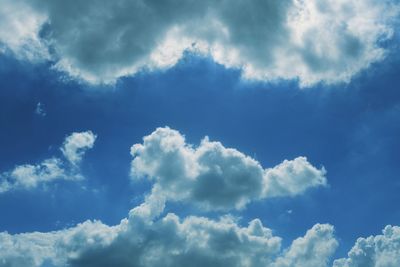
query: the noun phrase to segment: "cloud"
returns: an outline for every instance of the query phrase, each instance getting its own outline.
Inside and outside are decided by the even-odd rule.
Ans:
[[[10,51],[19,59],[25,59],[30,61],[37,62],[41,60],[50,58],[47,47],[39,35],[40,30],[47,19],[46,15],[39,12],[25,0],[0,0],[0,53]]]
[[[132,178],[146,177],[154,182],[152,194],[164,196],[167,200],[190,202],[206,209],[223,210],[228,210],[233,208],[240,209],[251,201],[274,197],[295,196],[303,193],[310,188],[327,185],[325,168],[318,169],[312,166],[305,157],[299,157],[290,161],[286,160],[274,168],[265,169],[255,160],[232,148],[225,148],[220,142],[211,142],[207,137],[203,139],[198,148],[186,143],[184,136],[175,130],[166,127],[156,129],[153,133],[143,138],[143,144],[136,144],[132,146],[131,153],[134,158],[132,162]]]
[[[47,266],[94,267],[111,266],[130,267],[139,266],[143,267],[162,266],[168,267],[193,266],[203,266],[262,267],[266,266],[277,267],[325,267],[329,265],[330,260],[338,245],[332,224],[317,224],[307,231],[305,235],[294,240],[288,248],[282,250],[282,239],[274,235],[272,230],[265,227],[259,219],[252,220],[245,226],[240,225],[237,218],[227,215],[216,219],[194,216],[182,218],[172,212],[162,216],[164,204],[162,198],[148,199],[143,203],[130,211],[128,218],[121,220],[121,224],[109,226],[97,221],[87,221],[74,227],[58,231],[43,233],[36,232],[11,235],[5,232],[0,233],[0,267],[43,267]],[[400,243],[400,226],[386,226],[382,235],[358,239],[356,244],[349,253],[349,258],[334,260],[333,267],[390,267],[399,265]]]
[[[221,266],[244,267],[285,266],[282,262],[310,263],[318,261],[322,267],[334,251],[336,242],[333,233],[333,226],[316,224],[305,236],[294,241],[286,253],[281,251],[281,238],[274,236],[271,230],[263,226],[260,220],[256,219],[249,222],[248,226],[240,226],[234,217],[226,216],[214,220],[203,217],[190,216],[182,219],[175,214],[171,213],[157,219],[144,215],[136,208],[130,212],[129,217],[116,226],[110,227],[98,221],[87,221],[72,228],[54,232],[44,233],[31,233],[12,235],[5,233],[0,233],[0,266],[14,267],[31,266],[46,266],[96,267],[109,266],[132,267],[137,266],[148,267],[159,266],[172,267],[189,266]],[[157,207],[155,211],[149,211],[145,214],[155,214],[162,211]],[[299,266],[315,266],[313,265],[295,265]],[[155,208],[150,204],[149,209]]]
[[[79,164],[83,156],[87,150],[92,148],[97,137],[90,130],[85,132],[76,132],[66,137],[62,147],[60,148],[62,152],[65,157],[71,164],[75,165]]]
[[[94,245],[94,240],[98,241],[98,245],[102,245],[113,237],[114,228],[106,226],[98,221],[91,222],[87,221],[72,228],[64,230],[45,233],[35,232],[12,235],[5,232],[0,233],[0,267],[19,267],[30,266],[34,267],[61,266],[65,266],[66,258],[73,257],[73,250],[72,246],[77,244],[80,248],[85,245]],[[71,246],[68,250],[67,245]]]
[[[20,189],[27,189],[36,188],[39,184],[46,183],[59,179],[75,179],[75,177],[69,177],[66,173],[62,164],[62,160],[55,158],[46,159],[46,160],[36,165],[32,165],[28,164],[16,166],[12,171],[0,174],[0,193],[19,188]]]
[[[47,115],[43,105],[41,102],[38,102],[35,109],[35,114],[39,116],[42,116],[43,117]]]
[[[233,149],[224,147],[218,142],[212,142],[205,138],[197,147],[187,144],[184,137],[178,132],[167,127],[157,129],[151,134],[144,137],[143,144],[136,144],[131,148],[134,158],[132,164],[134,175],[139,167],[141,175],[148,175],[155,182],[151,192],[146,197],[143,203],[133,208],[127,217],[115,226],[110,226],[98,221],[86,221],[73,227],[57,231],[14,234],[0,231],[0,267],[59,267],[63,266],[78,267],[100,267],[104,266],[137,267],[150,267],[157,266],[174,267],[187,266],[276,267],[327,267],[338,245],[332,225],[317,223],[302,236],[292,241],[287,248],[282,248],[282,238],[277,236],[258,219],[254,219],[243,225],[240,218],[227,214],[211,218],[196,216],[181,217],[174,213],[166,213],[165,208],[169,200],[187,201],[196,205],[213,205],[218,209],[226,209],[243,205],[248,202],[268,197],[288,197],[304,192],[307,188],[325,184],[325,171],[317,169],[301,157],[292,161],[285,161],[272,169],[263,169],[258,162]],[[386,226],[382,235],[359,238],[347,257],[333,261],[333,267],[365,267],[369,266],[384,267],[398,266],[400,255],[400,226]],[[78,161],[71,160],[66,156],[65,162],[55,158],[48,159],[37,165],[18,165],[11,173],[16,177],[13,185],[28,188],[50,181],[67,173],[59,166],[70,165],[74,171]],[[209,183],[209,176],[218,181],[218,188],[226,200],[222,201],[213,195],[214,186],[209,186],[210,196],[202,198],[195,194],[200,186],[204,186],[202,179]],[[81,133],[74,133],[66,138],[63,147],[72,140],[86,140],[85,134],[96,137],[89,131]],[[76,149],[88,146],[73,143]],[[258,190],[252,189],[253,184],[261,186]],[[249,187],[241,179],[249,180]],[[87,144],[92,142],[77,142],[81,144]]]
[[[338,246],[338,243],[333,235],[334,230],[332,225],[326,224],[316,224],[309,230],[307,232],[305,236],[294,240],[289,249],[285,252],[283,256],[278,258],[273,266],[276,267],[285,267],[298,266],[317,267],[328,266],[328,261]]]
[[[47,58],[43,46],[50,52],[54,67],[74,77],[93,83],[111,83],[120,77],[134,74],[143,69],[167,68],[176,64],[185,50],[210,56],[216,61],[228,67],[241,68],[245,78],[261,80],[299,79],[301,86],[310,86],[319,82],[332,83],[347,82],[358,72],[383,59],[386,51],[380,43],[391,38],[393,31],[393,19],[398,15],[399,5],[388,1],[304,0],[263,1],[256,0],[184,1],[168,0],[164,1],[90,0],[78,4],[68,1],[55,0],[35,1],[20,0],[16,1],[3,0],[0,13],[5,14],[1,24],[12,25],[0,32],[0,41],[18,56],[23,57],[27,48],[29,57],[36,53],[39,58]],[[31,25],[25,29],[18,25]]]
[[[371,266],[378,267],[385,267],[400,266],[400,227],[387,225],[384,229],[382,235],[371,236],[367,238],[359,238],[354,246],[348,254],[348,258],[336,259],[333,265],[335,267],[367,267]]]
[[[213,218],[194,216],[181,217],[174,213],[165,213],[167,200],[182,200],[198,205],[214,205],[217,209],[222,208],[242,207],[248,202],[271,196],[290,196],[303,193],[307,188],[326,184],[325,171],[317,169],[310,165],[305,158],[299,158],[292,161],[286,161],[271,169],[263,169],[258,162],[233,149],[223,147],[221,143],[209,141],[206,137],[197,148],[186,143],[184,137],[179,132],[166,127],[157,129],[151,134],[144,137],[143,144],[136,144],[131,149],[134,156],[132,165],[134,174],[149,175],[155,183],[151,193],[147,195],[143,203],[131,209],[128,216],[115,226],[109,226],[99,221],[86,221],[73,227],[57,231],[41,233],[37,232],[16,234],[0,233],[0,267],[46,267],[50,266],[89,267],[115,266],[124,267],[149,267],[158,266],[173,267],[188,266],[199,267],[203,266],[218,267],[222,266],[241,267],[288,267],[292,266],[307,267],[323,267],[327,266],[338,244],[335,238],[333,225],[325,224],[317,224],[307,231],[305,235],[294,240],[286,249],[282,248],[282,238],[276,235],[257,218],[243,224],[240,219],[229,214],[219,214]],[[72,143],[74,148],[87,147],[71,141],[91,139],[81,136],[95,136],[89,132],[71,134],[66,138],[63,148]],[[222,196],[221,200],[213,190],[216,186]],[[65,164],[73,165],[76,161],[69,162],[67,154]],[[204,194],[204,187],[208,187],[210,195]],[[82,145],[92,142],[77,142]]]
[[[26,164],[16,166],[13,170],[1,173],[0,174],[0,193],[18,189],[32,189],[37,187],[40,185],[49,183],[58,180],[79,180],[83,179],[77,167],[81,160],[86,150],[93,147],[96,136],[90,131],[87,132],[73,133],[71,135],[67,136],[61,149],[65,157],[66,161],[56,157],[46,159],[36,165]]]

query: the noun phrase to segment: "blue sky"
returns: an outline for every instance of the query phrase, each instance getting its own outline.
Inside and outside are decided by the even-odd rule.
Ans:
[[[322,21],[305,45],[304,50],[287,47],[284,54],[264,51],[282,45],[278,39],[289,38],[279,20],[283,7],[272,4],[234,2],[253,16],[255,22],[239,24],[240,14],[225,14],[209,2],[209,9],[215,8],[216,16],[230,33],[231,39],[221,38],[219,30],[204,31],[196,23],[196,15],[205,7],[183,4],[180,9],[168,2],[165,7],[154,7],[148,21],[126,19],[123,11],[108,10],[112,22],[106,26],[118,31],[117,23],[133,28],[124,38],[137,34],[140,38],[124,42],[112,53],[96,53],[114,42],[116,37],[96,28],[97,17],[91,13],[93,1],[80,7],[60,1],[29,4],[19,0],[20,8],[37,20],[25,27],[30,35],[15,39],[0,31],[0,106],[0,181],[7,181],[7,186],[0,187],[0,249],[0,266],[113,266],[157,266],[158,259],[174,266],[184,266],[187,256],[198,248],[188,241],[179,241],[178,236],[196,238],[212,251],[212,241],[196,235],[199,225],[191,221],[174,232],[162,224],[170,212],[182,219],[193,218],[214,223],[204,230],[221,237],[221,250],[215,255],[203,250],[193,261],[203,266],[223,266],[233,261],[242,266],[332,266],[334,259],[346,258],[335,262],[334,266],[397,266],[400,253],[400,212],[397,206],[400,200],[399,160],[400,142],[400,56],[395,12],[379,13],[383,8],[399,9],[398,3],[369,1],[374,14],[363,14],[364,4],[351,3],[347,7],[361,22],[349,20],[344,9],[333,9],[331,1],[314,1],[322,14],[339,17],[349,30],[333,27],[326,37],[326,21]],[[283,238],[279,249],[257,247],[241,240],[229,243],[222,228],[230,227],[239,233],[256,217],[277,237]],[[175,52],[161,46],[166,55],[181,55],[167,64],[147,58],[145,46],[172,25],[178,25],[186,21],[192,26],[167,38]],[[244,173],[240,178],[250,191],[234,188],[215,190],[209,180],[204,180],[207,190],[199,197],[197,181],[210,177],[219,181],[234,181],[236,173],[228,172],[228,166]],[[285,173],[286,169],[269,176],[268,169],[303,156],[307,158],[297,173]],[[0,21],[11,29],[20,15],[10,1],[3,1],[0,13],[8,12],[8,17]],[[130,236],[141,234],[157,243],[155,247],[140,245],[119,249]],[[36,250],[45,239],[60,243],[58,237],[63,236],[62,255]],[[76,39],[68,39],[77,27],[70,19],[79,7],[78,15],[89,14]],[[182,172],[181,167],[191,163],[200,165],[199,172],[218,164],[221,172],[189,175],[196,166]],[[25,165],[40,166],[41,170],[18,177],[12,171]],[[162,240],[177,242],[178,257],[172,257]],[[214,191],[222,193],[227,190],[226,206],[220,209]],[[222,143],[222,158],[207,158],[208,152],[219,153],[213,141]],[[56,158],[57,174],[43,166],[43,161]],[[158,138],[179,148],[171,160],[168,148]],[[265,37],[255,23],[276,29]],[[75,141],[72,133],[90,135],[93,140]],[[236,191],[241,193],[247,204],[237,209]],[[364,241],[375,248],[374,253],[366,249],[356,238],[369,237]],[[235,163],[230,163],[227,148],[235,148]],[[266,22],[258,16],[257,7],[272,18]],[[319,250],[308,255],[298,251],[309,246]],[[154,199],[165,204],[160,211],[153,211]],[[156,17],[158,8],[176,17]],[[238,250],[242,258],[234,260],[227,252]],[[353,248],[366,251],[363,257],[348,252]],[[253,159],[265,173],[258,179]],[[138,263],[129,256],[141,258],[144,254],[153,256]],[[129,153],[133,144],[141,144],[137,153]],[[263,184],[272,176],[279,185]],[[387,249],[378,247],[378,239],[389,244]],[[245,260],[254,257],[262,260],[244,265]],[[56,18],[60,8],[66,8],[63,18]],[[206,54],[202,42],[214,47]],[[269,236],[263,236],[270,243],[279,242]],[[193,37],[187,34],[194,29],[200,34]],[[80,240],[78,234],[85,240],[96,239],[94,244]],[[161,126],[167,136],[154,131]],[[175,141],[185,135],[185,145]],[[38,180],[37,185],[29,185],[30,178]],[[239,59],[228,52],[240,51]],[[98,16],[108,16],[99,7]],[[160,236],[145,236],[153,230]],[[206,135],[211,142],[200,143]],[[189,39],[191,46],[180,48]],[[330,58],[330,53],[338,53],[338,58]],[[91,19],[95,26],[86,30]],[[148,143],[142,140],[146,135],[150,138]],[[325,52],[317,52],[319,44]],[[228,215],[228,222],[219,220]],[[127,226],[120,221],[127,217]],[[156,170],[152,164],[163,166]]]

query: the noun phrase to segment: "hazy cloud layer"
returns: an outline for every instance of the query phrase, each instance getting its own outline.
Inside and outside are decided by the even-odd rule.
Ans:
[[[295,196],[303,193],[309,188],[327,185],[324,168],[318,169],[312,166],[305,157],[299,157],[290,161],[286,160],[274,168],[265,169],[255,160],[232,148],[225,148],[220,142],[211,142],[207,137],[203,139],[198,147],[186,143],[184,136],[177,131],[167,127],[157,129],[152,133],[144,138],[143,144],[136,144],[132,146],[131,153],[134,158],[132,162],[132,176],[136,178],[145,176],[154,182],[152,193],[173,201],[186,201],[207,209],[225,210],[242,208],[251,201],[272,197]]]
[[[73,133],[66,137],[62,147],[60,148],[64,155],[65,159],[54,157],[44,160],[36,165],[26,164],[16,166],[13,170],[1,173],[0,174],[0,194],[11,190],[20,189],[32,189],[44,184],[57,180],[80,180],[84,178],[80,175],[78,166],[86,150],[93,147],[96,136],[90,131],[85,132]]]
[[[359,238],[354,246],[348,254],[348,258],[341,259],[334,261],[334,267],[389,267],[400,266],[400,227],[387,225],[384,229],[382,235],[371,236],[367,238]]]
[[[138,1],[119,0],[113,1],[100,0],[76,1],[48,0],[1,0],[0,11],[0,23],[5,26],[0,29],[0,43],[18,57],[33,60],[51,58],[56,68],[76,77],[93,83],[112,82],[122,76],[133,74],[143,68],[149,69],[171,67],[181,58],[183,51],[188,50],[211,56],[216,61],[229,67],[242,68],[245,78],[266,80],[285,79],[299,79],[302,86],[307,86],[322,81],[327,83],[348,82],[355,73],[384,58],[385,50],[379,45],[392,36],[392,20],[398,13],[399,6],[388,1],[367,0],[363,1],[349,0],[319,0],[245,1],[241,0],[195,1],[156,0]]]

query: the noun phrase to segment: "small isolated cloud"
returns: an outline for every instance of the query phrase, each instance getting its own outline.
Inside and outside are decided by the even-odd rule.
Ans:
[[[86,150],[93,147],[95,136],[91,131],[74,133],[66,137],[61,151],[65,150],[69,152],[64,154],[66,160],[54,157],[42,161],[42,162],[35,165],[27,164],[16,166],[13,170],[1,173],[0,174],[0,194],[11,190],[20,189],[32,189],[37,187],[40,185],[49,183],[58,180],[79,180],[83,179],[82,175],[79,173],[79,169],[77,166],[81,160]],[[72,168],[68,165],[74,164]]]
[[[143,214],[161,215],[159,206],[144,202],[140,208],[134,208],[127,219],[122,220],[120,224],[112,227],[108,226],[97,221],[87,221],[72,228],[48,233],[30,233],[15,235],[0,232],[0,266],[13,266],[17,267],[28,266],[36,267],[42,266],[46,263],[51,266],[92,267],[110,266],[129,267],[139,266],[146,267],[160,266],[169,267],[181,267],[186,266],[201,267],[205,266],[258,267],[273,266],[277,267],[290,266],[313,266],[324,267],[335,249],[337,243],[333,235],[333,227],[326,224],[318,224],[308,231],[305,236],[295,240],[287,251],[281,251],[281,238],[273,235],[272,231],[264,226],[259,219],[254,219],[246,226],[240,226],[233,217],[225,216],[215,220],[202,217],[190,216],[182,219],[175,214],[170,213],[158,219]],[[155,211],[148,210],[145,214],[142,208],[146,205]]]
[[[71,164],[75,165],[79,164],[83,156],[87,150],[92,148],[97,137],[90,130],[85,132],[76,132],[66,137],[62,147],[60,148],[62,152],[65,157]]]
[[[399,7],[397,2],[369,0],[308,0],[259,1],[255,0],[187,1],[166,0],[162,1],[92,0],[79,3],[59,0],[2,0],[0,7],[0,23],[5,26],[0,29],[0,43],[19,58],[38,59],[50,59],[56,68],[74,77],[93,83],[111,83],[120,77],[133,74],[142,69],[168,68],[176,64],[186,50],[210,56],[216,61],[228,67],[241,68],[245,78],[261,80],[298,79],[302,86],[310,86],[319,82],[332,83],[347,82],[357,73],[385,57],[386,50],[381,46],[382,42],[391,38],[394,26],[393,20],[398,15]]]
[[[43,105],[41,102],[38,102],[35,109],[35,114],[43,117],[47,115]]]
[[[348,258],[344,258],[335,260],[333,266],[336,267],[365,267],[369,266],[380,267],[391,267],[400,266],[400,227],[387,225],[384,229],[382,235],[371,236],[367,238],[359,238],[354,246],[348,254]]]
[[[232,148],[225,148],[220,142],[211,142],[207,137],[203,139],[198,148],[186,143],[184,136],[177,131],[167,127],[157,129],[149,135],[143,138],[143,144],[136,144],[132,146],[131,153],[134,158],[132,162],[132,176],[136,178],[144,176],[154,182],[152,194],[164,196],[167,200],[191,202],[206,209],[228,210],[233,208],[240,209],[251,201],[274,197],[294,196],[304,193],[307,189],[327,185],[325,168],[318,169],[312,166],[305,157],[299,157],[293,160],[287,160],[273,168],[265,169],[255,160]]]

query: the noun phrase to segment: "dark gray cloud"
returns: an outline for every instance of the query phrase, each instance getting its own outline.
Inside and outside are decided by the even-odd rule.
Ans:
[[[299,79],[302,86],[307,86],[322,81],[327,83],[348,82],[354,74],[385,57],[385,50],[379,45],[381,41],[391,37],[392,29],[392,19],[398,14],[399,6],[385,1],[368,0],[364,1],[300,0],[267,1],[253,0],[184,1],[128,0],[107,1],[103,0],[71,1],[56,0],[52,1],[2,0],[0,7],[0,23],[5,26],[0,31],[0,40],[5,50],[9,50],[19,57],[32,60],[41,58],[54,60],[56,69],[64,71],[70,75],[93,83],[112,82],[122,76],[134,74],[142,68],[153,69],[173,66],[187,49],[213,57],[216,61],[230,67],[241,67],[245,78],[266,80],[283,79]]]

